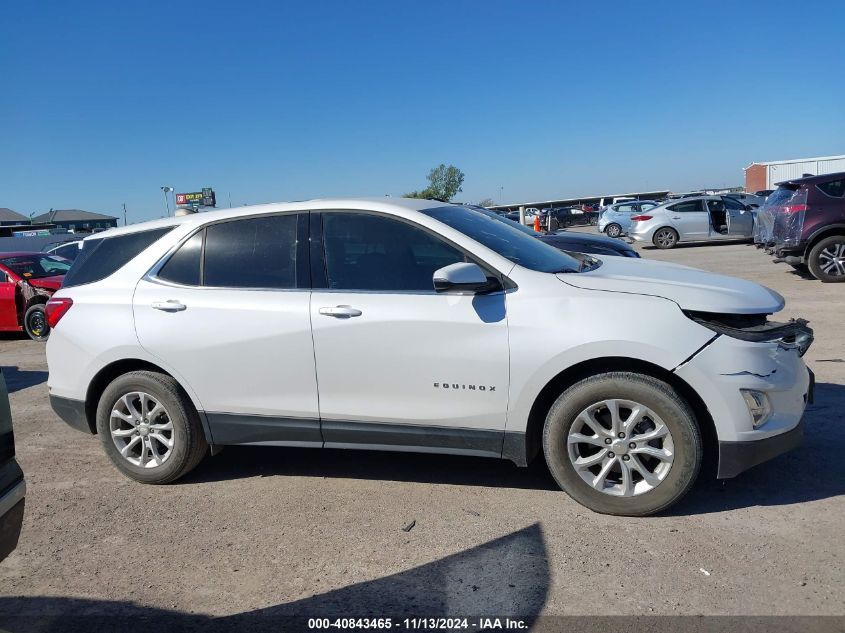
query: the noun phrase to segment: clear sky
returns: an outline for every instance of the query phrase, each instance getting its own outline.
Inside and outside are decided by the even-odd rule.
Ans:
[[[424,186],[428,169],[442,162],[455,164],[467,174],[461,201],[503,197],[504,202],[661,188],[680,189],[743,184],[742,168],[751,162],[845,153],[845,2],[503,2],[495,0],[312,2],[48,1],[6,3],[0,14],[0,205],[26,213],[54,208],[80,208],[117,215],[125,201],[131,222],[163,215],[162,184],[187,192],[212,185],[222,206],[250,203],[342,195],[395,195]]]

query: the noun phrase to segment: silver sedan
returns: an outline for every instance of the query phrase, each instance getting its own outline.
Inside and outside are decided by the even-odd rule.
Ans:
[[[713,195],[688,198],[668,202],[631,218],[632,224],[629,234],[634,240],[651,243],[662,250],[672,248],[680,242],[709,241],[751,239],[753,235],[755,215],[752,209],[728,196],[717,196]]]

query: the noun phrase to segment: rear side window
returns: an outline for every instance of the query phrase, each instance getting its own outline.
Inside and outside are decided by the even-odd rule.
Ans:
[[[819,184],[817,186],[822,192],[829,196],[840,198],[845,197],[845,178],[837,180]]]
[[[157,275],[161,279],[183,285],[199,286],[201,282],[201,264],[204,230],[201,230],[186,241],[170,258]]]
[[[297,213],[231,221],[211,225],[206,230],[202,285],[215,287],[291,289],[296,288]]]
[[[731,197],[723,197],[722,199],[727,209],[736,210],[745,210],[745,205],[739,201]]]
[[[690,201],[686,201],[678,203],[668,207],[668,209],[676,213],[704,211],[701,200],[694,200]]]
[[[85,241],[69,272],[65,275],[62,287],[66,288],[95,282],[103,279],[111,275],[171,230],[174,227],[168,227]]]

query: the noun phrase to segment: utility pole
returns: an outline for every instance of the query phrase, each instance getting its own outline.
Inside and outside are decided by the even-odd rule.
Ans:
[[[126,204],[124,203],[123,202],[124,221],[124,226],[127,226],[127,213]]]

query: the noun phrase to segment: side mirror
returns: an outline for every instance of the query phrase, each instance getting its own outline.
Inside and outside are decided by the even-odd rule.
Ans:
[[[465,294],[471,294],[490,290],[490,283],[484,272],[476,263],[456,263],[436,270],[433,275],[433,284],[436,292],[453,292]]]

